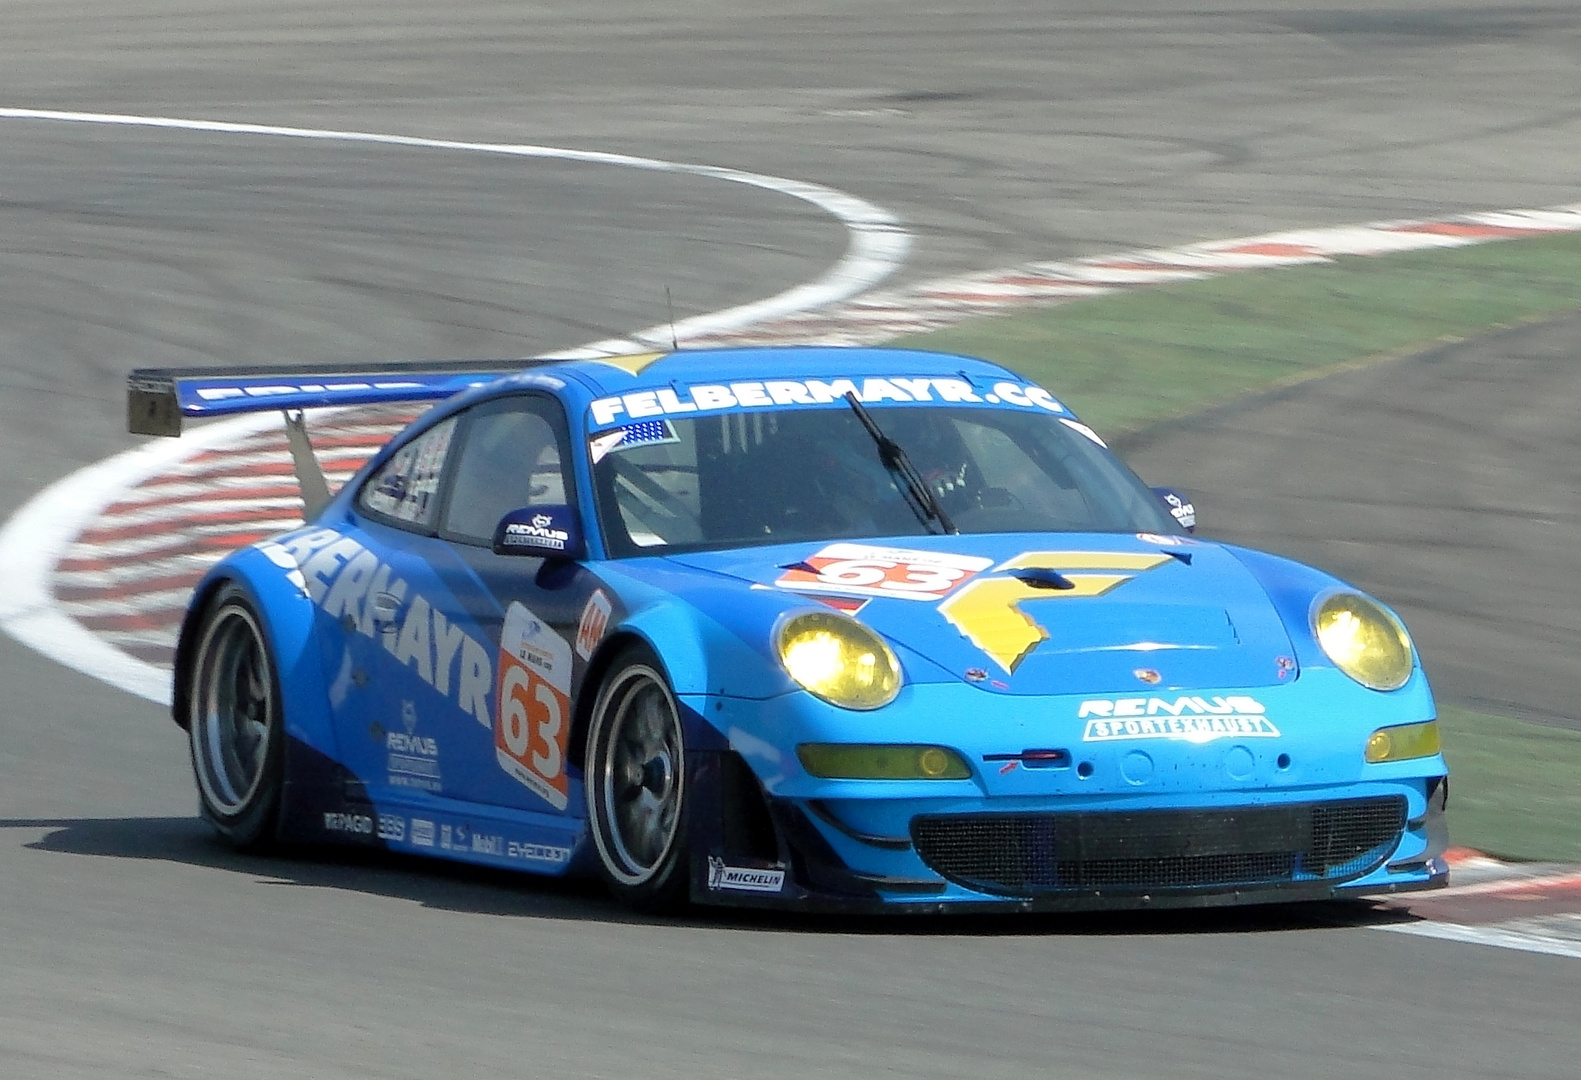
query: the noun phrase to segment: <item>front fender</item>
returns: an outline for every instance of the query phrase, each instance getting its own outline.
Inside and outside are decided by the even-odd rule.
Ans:
[[[691,605],[673,603],[651,605],[631,614],[618,629],[642,638],[663,661],[676,695],[712,695],[763,700],[796,690],[787,673],[764,652]]]

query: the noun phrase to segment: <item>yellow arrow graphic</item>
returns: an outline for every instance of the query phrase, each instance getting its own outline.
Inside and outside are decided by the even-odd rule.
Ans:
[[[1048,636],[1046,629],[1022,611],[1019,605],[1029,599],[1070,599],[1100,597],[1132,578],[1134,573],[1068,572],[1102,570],[1147,571],[1169,560],[1170,556],[1159,554],[1068,552],[1027,552],[1006,561],[995,570],[1040,569],[1059,571],[1075,587],[1063,590],[1040,588],[1014,577],[986,577],[970,582],[938,606],[941,616],[1009,673]]]

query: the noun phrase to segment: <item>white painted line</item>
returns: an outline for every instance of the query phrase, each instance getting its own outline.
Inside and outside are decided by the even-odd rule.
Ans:
[[[563,355],[592,357],[661,347],[671,340],[739,330],[761,320],[792,315],[851,298],[889,277],[904,261],[912,239],[895,215],[867,201],[822,185],[725,168],[543,146],[438,140],[397,135],[171,118],[0,107],[0,119],[74,123],[371,144],[580,162],[700,176],[754,187],[800,199],[834,216],[849,232],[848,248],[841,260],[818,279],[760,301],[639,331],[629,339],[598,342]],[[124,491],[187,460],[209,447],[228,446],[274,427],[279,419],[264,413],[199,427],[180,439],[160,439],[75,472],[32,498],[0,528],[0,564],[8,568],[8,589],[0,592],[0,629],[48,657],[150,701],[168,705],[171,696],[170,673],[126,653],[68,616],[51,593],[51,573],[79,536]]]
[[[1473,944],[1485,945],[1514,950],[1581,959],[1581,941],[1512,931],[1495,926],[1470,926],[1446,922],[1420,921],[1422,922],[1381,925],[1371,928],[1410,935]]]
[[[849,230],[848,250],[838,263],[816,280],[759,301],[648,328],[625,339],[608,339],[552,356],[567,358],[615,355],[669,345],[672,333],[679,340],[740,329],[766,319],[795,314],[851,298],[891,276],[905,260],[912,239],[897,216],[873,203],[823,185],[726,168],[612,153],[584,151],[530,144],[498,144],[372,133],[174,118],[0,107],[0,118],[149,128],[405,147],[568,161],[699,176],[760,188],[804,201],[830,214]]]
[[[257,413],[197,428],[184,438],[156,440],[84,468],[55,483],[22,506],[0,530],[0,564],[8,567],[8,588],[0,591],[0,627],[13,637],[55,661],[148,700],[166,704],[170,703],[170,673],[133,657],[81,626],[60,609],[50,589],[50,573],[80,533],[125,490],[188,456],[212,446],[222,445],[278,424],[277,416]]]

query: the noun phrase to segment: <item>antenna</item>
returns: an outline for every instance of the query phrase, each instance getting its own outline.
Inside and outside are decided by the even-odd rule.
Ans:
[[[676,337],[674,311],[670,288],[667,284],[665,289],[671,334],[672,344],[672,350],[678,351],[678,345]]]

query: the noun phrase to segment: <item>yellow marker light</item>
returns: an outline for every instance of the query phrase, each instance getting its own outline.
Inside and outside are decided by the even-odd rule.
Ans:
[[[1339,593],[1327,597],[1315,610],[1313,616],[1314,631],[1324,652],[1348,676],[1369,689],[1384,691],[1398,689],[1410,679],[1413,664],[1410,640],[1403,626],[1376,602],[1354,593]]]
[[[954,751],[944,747],[923,745],[856,744],[802,744],[797,749],[798,757],[809,774],[822,778],[840,779],[897,780],[967,779],[972,774],[964,759]]]
[[[1369,763],[1379,763],[1435,756],[1441,752],[1441,740],[1436,720],[1420,723],[1384,728],[1373,733],[1368,740],[1365,749],[1365,760]]]
[[[777,648],[782,663],[789,675],[805,689],[836,706],[869,711],[886,705],[897,696],[901,683],[900,665],[892,650],[876,633],[852,619],[832,612],[809,612],[790,617],[778,633]]]

